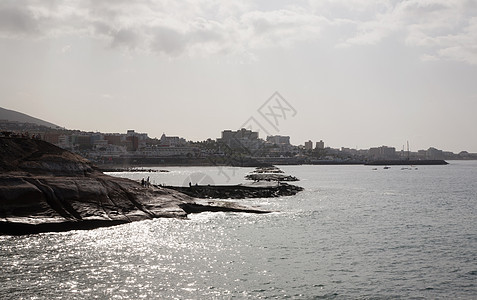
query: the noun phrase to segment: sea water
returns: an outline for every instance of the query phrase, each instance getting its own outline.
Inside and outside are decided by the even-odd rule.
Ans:
[[[301,179],[298,183],[306,189],[294,196],[276,198],[235,200],[243,204],[273,211],[265,215],[238,213],[206,213],[191,215],[188,220],[170,219],[155,219],[95,230],[37,234],[24,236],[0,236],[0,299],[105,299],[259,299],[263,298],[320,299],[387,299],[391,298],[422,299],[477,299],[477,161],[453,162],[446,166],[380,167],[358,166],[279,166],[282,170]],[[199,183],[234,184],[244,182],[243,176],[254,170],[250,168],[174,167],[167,173],[115,173],[111,174],[138,180],[149,177],[152,183],[179,185]]]

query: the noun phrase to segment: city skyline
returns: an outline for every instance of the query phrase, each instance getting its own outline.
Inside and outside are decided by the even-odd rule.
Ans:
[[[259,140],[265,144],[267,143],[274,144],[280,148],[284,153],[289,151],[290,148],[280,146],[286,145],[299,148],[306,150],[314,150],[318,149],[327,150],[332,150],[331,154],[337,151],[355,155],[360,152],[364,153],[368,151],[383,151],[390,150],[394,153],[417,153],[421,155],[428,152],[440,155],[457,155],[461,154],[465,156],[470,153],[465,150],[455,152],[444,149],[438,149],[432,146],[421,149],[411,149],[408,141],[402,148],[378,143],[371,147],[367,148],[354,148],[332,145],[327,145],[322,139],[314,141],[309,140],[294,144],[290,142],[292,136],[288,135],[272,135],[260,136],[260,132],[244,128],[239,129],[235,131],[228,129],[221,130],[220,137],[215,138],[211,136],[204,140],[194,140],[186,139],[181,136],[175,136],[167,135],[164,131],[160,138],[152,136],[147,132],[137,132],[133,129],[129,129],[125,132],[83,131],[76,129],[68,129],[22,113],[5,109],[0,107],[0,127],[6,132],[43,139],[58,146],[68,149],[73,149],[74,139],[88,137],[84,142],[93,147],[100,147],[106,144],[123,145],[127,136],[134,136],[138,137],[144,147],[148,140],[155,140],[173,147],[181,148],[191,143],[199,143],[212,141],[224,144],[233,148],[237,142],[240,149],[244,148],[248,148],[253,145],[261,147],[254,142],[248,140]],[[141,149],[141,145],[136,145],[135,150]],[[473,157],[477,154],[470,152]]]
[[[237,130],[252,119],[272,135],[290,135],[292,144],[323,140],[328,146],[365,149],[382,145],[393,146],[399,151],[408,140],[413,150],[433,147],[457,153],[461,151],[477,153],[477,141],[475,137],[477,102],[477,53],[477,5],[471,1],[354,1],[283,1],[275,2],[234,1],[223,3],[212,1],[148,1],[120,2],[98,1],[85,3],[74,1],[3,1],[0,5],[0,53],[2,60],[0,91],[1,107],[22,112],[69,129],[108,132],[126,132],[129,128],[159,138],[163,132],[197,141],[218,137],[222,129]],[[289,106],[288,116],[277,123],[268,123],[261,108],[277,90]]]

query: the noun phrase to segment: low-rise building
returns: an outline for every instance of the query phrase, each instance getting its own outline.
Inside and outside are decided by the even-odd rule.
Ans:
[[[378,147],[370,148],[368,152],[368,156],[373,159],[397,159],[396,150],[394,147],[380,146],[382,147]]]
[[[181,147],[186,146],[187,142],[184,138],[181,138],[177,136],[166,136],[165,133],[163,133],[160,139],[160,143],[162,146],[173,147]]]

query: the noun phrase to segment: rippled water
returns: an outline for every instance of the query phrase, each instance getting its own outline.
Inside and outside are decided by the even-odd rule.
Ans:
[[[18,237],[0,236],[0,298],[34,298],[47,299],[62,298],[167,299],[280,298],[307,299],[311,298],[338,299],[346,298],[379,299],[384,298],[477,299],[477,162],[453,162],[447,166],[419,166],[417,170],[402,170],[399,166],[387,170],[361,166],[283,166],[283,170],[302,179],[299,183],[307,190],[295,196],[270,199],[242,200],[247,205],[257,205],[277,212],[266,215],[256,215],[236,213],[205,213],[191,216],[189,220],[159,219],[94,230],[42,234]],[[149,176],[154,183],[183,184],[201,172],[217,183],[238,183],[250,169],[233,169],[219,170],[211,168],[170,168],[170,173],[127,173],[114,175],[138,179]]]

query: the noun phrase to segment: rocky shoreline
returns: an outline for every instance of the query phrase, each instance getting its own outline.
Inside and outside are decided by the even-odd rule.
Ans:
[[[203,203],[178,191],[158,186],[143,187],[137,181],[105,175],[84,158],[43,141],[24,138],[0,137],[0,234],[26,234],[55,231],[63,231],[111,226],[142,220],[161,217],[186,218],[189,213],[208,211],[231,211],[253,213],[268,213],[263,210],[242,206],[235,203],[215,201]]]

